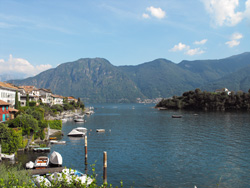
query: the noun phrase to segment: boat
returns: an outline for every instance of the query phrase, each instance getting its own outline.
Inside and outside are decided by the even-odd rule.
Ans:
[[[96,132],[105,132],[105,129],[96,129]]]
[[[66,144],[66,141],[62,141],[52,140],[49,142],[52,144]]]
[[[172,115],[172,118],[182,118],[182,115]]]
[[[90,110],[91,111],[88,111],[87,110],[86,115],[90,115],[94,113],[94,111]]]
[[[81,184],[85,184],[90,185],[93,181],[93,179],[89,177],[85,174],[84,174],[81,172],[77,170],[71,169],[65,168],[67,169],[63,169],[62,172],[64,174],[69,175],[75,179],[75,181],[81,182]]]
[[[38,175],[34,175],[33,177],[32,175],[33,180],[37,187],[45,187],[43,186],[47,187],[51,187],[51,183],[46,177]]]
[[[85,132],[83,133],[87,132],[87,128],[83,127],[78,127],[74,129],[81,132]]]
[[[48,167],[49,163],[49,158],[46,156],[42,156],[38,157],[35,161],[34,168],[37,169],[44,169]]]
[[[6,154],[2,154],[4,153],[0,154],[2,159],[14,160],[15,156],[15,154],[9,154],[11,155]]]
[[[63,160],[63,159],[60,153],[59,153],[55,151],[53,151],[53,152],[50,156],[49,160],[50,166],[62,166]]]
[[[73,120],[76,122],[84,122],[85,120],[81,118],[77,118]]]
[[[33,169],[34,167],[34,162],[30,161],[27,163],[26,164],[26,169]]]
[[[52,140],[56,140],[58,138],[56,137],[51,137],[48,139]]]
[[[63,123],[67,122],[67,119],[65,118],[60,119],[62,120],[62,124]]]
[[[80,137],[85,136],[85,133],[83,132],[81,132],[75,129],[73,129],[69,134],[68,132],[68,136]]]
[[[50,150],[50,148],[48,147],[41,147],[37,148],[33,148],[33,151],[38,152],[49,152]]]

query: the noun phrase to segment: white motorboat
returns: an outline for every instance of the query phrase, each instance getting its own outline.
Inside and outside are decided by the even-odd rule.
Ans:
[[[61,141],[55,140],[51,140],[50,143],[53,144],[66,144],[66,141]]]
[[[34,167],[34,162],[30,161],[27,163],[26,164],[26,169],[33,169]]]
[[[4,153],[0,154],[3,160],[4,159],[14,160],[15,156],[15,154],[9,154],[11,155],[6,154],[2,154]]]
[[[46,156],[42,156],[38,157],[35,161],[34,167],[37,169],[44,169],[48,167],[49,163],[49,158]]]
[[[96,129],[96,132],[105,132],[105,129]]]
[[[75,128],[77,131],[84,132],[84,133],[87,132],[87,128],[83,127],[79,127]]]
[[[83,132],[81,132],[75,129],[73,129],[69,134],[68,132],[68,136],[80,137],[85,136],[85,133]]]
[[[59,153],[55,151],[50,155],[49,161],[51,166],[62,166],[63,160],[63,159],[60,153]]]

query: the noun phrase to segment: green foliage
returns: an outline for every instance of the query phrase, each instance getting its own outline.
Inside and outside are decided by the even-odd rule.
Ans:
[[[67,110],[65,111],[70,110],[74,110],[74,106],[70,104],[66,103],[63,105],[64,110]]]
[[[15,152],[20,144],[20,137],[12,128],[8,128],[7,125],[3,124],[0,124],[0,143],[2,147],[2,153],[6,153],[10,154]]]
[[[245,93],[241,91],[239,92],[235,95],[233,91],[229,96],[226,92],[216,93],[206,92],[202,92],[199,88],[194,91],[184,92],[181,97],[179,97],[173,96],[173,98],[165,99],[161,100],[156,106],[157,107],[162,107],[170,109],[181,109],[202,110],[219,110],[223,111],[228,110],[250,110],[250,95],[249,93]]]
[[[18,91],[16,91],[15,98],[15,109],[19,109],[20,105],[18,99]]]
[[[30,107],[35,107],[36,105],[36,101],[30,101],[29,104]]]
[[[29,106],[29,94],[27,94],[26,97],[26,106]]]
[[[61,130],[62,128],[62,121],[60,120],[48,120],[48,123],[51,129],[56,129]]]
[[[63,105],[60,105],[56,104],[58,105],[54,105],[50,108],[53,110],[56,110],[56,112],[63,112],[64,110],[62,106]]]
[[[0,187],[5,188],[15,187],[20,188],[30,187],[34,187],[34,184],[32,183],[30,174],[28,174],[28,171],[22,169],[21,166],[21,165],[10,166],[10,165],[8,166],[4,164],[1,164],[0,167]]]

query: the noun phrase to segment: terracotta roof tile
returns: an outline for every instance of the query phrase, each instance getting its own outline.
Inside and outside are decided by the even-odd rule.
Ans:
[[[10,105],[10,104],[4,101],[0,100],[0,105]]]
[[[4,82],[0,82],[0,87],[4,87],[18,90],[19,88],[15,86],[12,84]]]

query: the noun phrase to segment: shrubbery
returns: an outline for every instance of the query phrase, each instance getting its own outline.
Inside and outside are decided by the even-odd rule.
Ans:
[[[60,120],[48,120],[49,127],[52,129],[54,129],[61,130],[62,128],[62,121]]]

